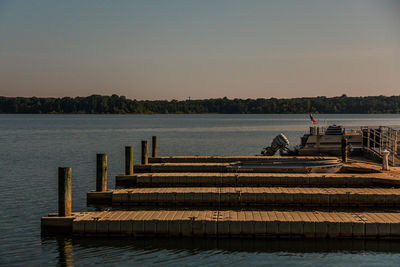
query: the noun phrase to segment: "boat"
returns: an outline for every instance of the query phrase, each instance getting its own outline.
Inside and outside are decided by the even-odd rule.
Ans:
[[[261,155],[266,156],[274,156],[278,150],[281,156],[342,156],[343,151],[346,151],[347,155],[354,156],[362,156],[380,162],[386,157],[391,166],[396,166],[400,164],[400,130],[387,126],[361,126],[356,128],[352,127],[345,128],[342,126],[333,124],[327,127],[314,126],[310,127],[310,131],[302,136],[300,145],[290,148],[289,141],[283,133],[280,134],[274,138],[270,146],[266,147],[261,151]],[[344,143],[346,147],[342,147]]]
[[[343,126],[332,125],[328,127],[311,126],[309,133],[305,134],[301,137],[301,143],[293,148],[289,148],[289,141],[286,136],[282,133],[274,138],[270,146],[266,147],[261,151],[261,155],[268,156],[273,156],[278,150],[282,156],[341,156],[341,144],[343,138],[347,139],[348,147],[348,151],[353,154],[361,152],[363,141],[363,132],[359,129],[345,129]]]
[[[301,137],[301,144],[296,149],[298,155],[307,156],[322,155],[341,156],[341,147],[342,139],[345,138],[348,144],[350,153],[355,154],[361,152],[363,139],[362,131],[359,129],[345,129],[344,127],[337,125],[331,125],[327,127],[322,127],[316,126],[310,127],[309,133],[305,134]]]

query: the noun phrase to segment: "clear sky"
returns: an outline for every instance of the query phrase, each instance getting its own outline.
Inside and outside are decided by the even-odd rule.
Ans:
[[[236,98],[255,98],[317,96],[335,96],[345,93],[349,96],[381,95],[400,95],[400,0],[281,0],[277,1],[237,0],[208,0],[76,1],[40,1],[26,0],[8,1],[0,0],[0,96],[86,96],[92,94],[116,94],[138,99],[197,99],[223,97]]]

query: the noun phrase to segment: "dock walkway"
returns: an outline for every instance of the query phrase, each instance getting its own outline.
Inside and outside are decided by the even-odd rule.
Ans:
[[[115,205],[157,205],[170,206],[181,205],[192,206],[196,205],[211,206],[230,206],[269,205],[292,205],[323,206],[327,207],[334,206],[394,206],[400,204],[400,189],[376,188],[305,188],[283,187],[197,187],[180,187],[176,188],[141,188],[119,189],[112,190],[105,192],[100,192],[92,191],[87,194],[88,203],[107,203]]]
[[[196,173],[184,172],[182,173],[141,173],[130,175],[116,175],[116,186],[122,186],[145,187],[183,187],[190,186],[195,187],[236,186],[240,187],[263,186],[269,186],[324,187],[362,187],[375,186],[383,187],[400,186],[400,179],[387,173],[310,173],[306,174],[302,173],[222,173],[216,172],[202,173],[198,172]]]
[[[83,235],[138,236],[142,235],[165,236],[222,236],[316,238],[383,238],[400,239],[400,214],[397,210],[400,204],[400,168],[394,168],[390,171],[381,171],[381,166],[367,162],[350,161],[337,173],[240,173],[227,170],[227,166],[240,161],[266,163],[288,161],[337,161],[337,158],[325,157],[261,157],[257,156],[219,157],[179,157],[147,158],[147,144],[144,140],[142,144],[142,164],[133,166],[133,147],[125,147],[125,174],[116,176],[116,185],[126,187],[117,189],[107,190],[107,158],[105,154],[97,154],[96,191],[87,192],[87,200],[90,205],[105,204],[95,207],[105,211],[81,212],[71,213],[71,169],[66,167],[59,168],[59,212],[41,218],[42,231],[70,232],[75,235]],[[371,207],[377,210],[371,212]]]
[[[263,156],[169,156],[165,157],[149,157],[147,162],[151,164],[158,163],[221,163],[244,162],[258,162],[262,163],[278,161],[283,161],[306,160],[310,161],[329,160],[337,160],[337,157],[315,156],[267,156],[269,157]]]
[[[387,238],[396,239],[400,238],[400,214],[387,212],[383,213],[375,212],[327,212],[315,211],[311,212],[277,211],[244,211],[222,210],[211,211],[193,210],[168,210],[148,211],[118,211],[84,212],[74,213],[69,217],[58,217],[54,216],[42,217],[42,226],[48,230],[54,227],[59,228],[62,224],[64,231],[71,232],[76,235],[105,235],[128,236],[153,235],[162,236],[223,236],[270,237],[307,238]]]

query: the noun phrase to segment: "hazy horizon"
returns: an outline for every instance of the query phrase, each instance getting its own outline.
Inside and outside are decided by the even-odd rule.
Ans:
[[[391,96],[400,94],[400,1],[393,0],[281,1],[240,1],[236,0],[202,1],[173,0],[169,1],[56,1],[0,1],[0,96],[44,97],[87,96],[94,94],[107,95],[116,94],[139,100],[173,100],[221,98],[286,98],[328,96]]]
[[[324,95],[316,96],[306,96],[284,97],[258,97],[254,98],[246,97],[248,98],[231,97],[225,96],[209,98],[185,98],[179,99],[175,98],[167,99],[150,99],[132,98],[125,95],[115,94],[120,97],[125,97],[128,99],[140,101],[169,101],[176,100],[180,101],[191,100],[195,101],[196,100],[205,100],[212,99],[227,98],[230,100],[238,99],[242,100],[251,99],[253,100],[258,99],[268,99],[272,98],[281,99],[285,99],[306,98],[315,98],[322,97],[331,98],[340,97],[344,94],[333,96],[322,96]],[[37,98],[77,98],[75,97],[86,98],[95,95],[110,97],[114,94],[100,94],[92,93],[94,94],[87,95],[67,96],[69,95],[61,96],[38,96],[34,95],[30,96],[10,96],[0,95],[0,97],[4,97],[15,98],[15,97],[30,98],[36,97]],[[400,96],[400,92],[396,95],[366,95],[354,96],[350,96],[345,93],[346,97],[381,97],[379,96],[388,97],[396,97]]]

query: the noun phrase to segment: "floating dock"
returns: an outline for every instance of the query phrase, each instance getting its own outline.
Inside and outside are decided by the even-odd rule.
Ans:
[[[396,239],[400,238],[400,214],[397,209],[400,205],[400,169],[394,167],[389,171],[382,171],[381,165],[372,162],[343,159],[345,163],[337,173],[317,173],[253,172],[245,173],[233,171],[226,166],[243,162],[258,164],[281,164],[306,161],[311,163],[339,161],[337,157],[277,157],[255,156],[217,156],[157,157],[157,139],[153,136],[152,158],[148,157],[148,148],[147,141],[142,141],[142,153],[141,164],[133,165],[133,147],[125,147],[125,173],[115,177],[117,189],[107,189],[107,154],[97,154],[96,190],[87,193],[87,203],[98,207],[104,211],[82,212],[71,212],[71,168],[59,168],[59,212],[41,218],[42,232],[70,233],[74,235],[147,236],[214,236],[273,237],[296,238],[347,238],[368,239],[381,238]]]
[[[171,206],[179,205],[190,206],[240,206],[263,205],[285,205],[318,206],[330,207],[341,206],[393,206],[400,205],[400,189],[368,188],[310,188],[276,187],[181,187],[177,188],[141,188],[119,189],[112,190],[105,192],[88,192],[87,197],[88,203],[108,203],[114,205],[141,205],[146,206],[150,205]]]
[[[70,232],[77,235],[100,236],[108,235],[115,236],[140,236],[144,235],[157,236],[180,236],[257,237],[302,238],[354,238],[358,239],[371,238],[379,238],[396,239],[400,238],[400,213],[366,212],[327,212],[315,211],[311,212],[289,211],[246,211],[220,210],[214,211],[192,210],[148,210],[146,211],[111,211],[74,213],[68,217],[51,216],[42,218],[42,227]]]
[[[314,157],[306,156],[171,156],[167,157],[154,157],[148,158],[148,163],[152,164],[163,163],[227,163],[248,161],[255,162],[265,163],[277,161],[283,161],[306,160],[312,160],[316,161],[323,160],[337,160],[337,157],[332,157],[312,156]]]
[[[323,173],[310,173],[308,174],[296,173],[206,173],[141,173],[129,175],[116,175],[116,186],[139,187],[199,187],[233,186],[238,187],[266,186],[270,187],[275,186],[318,187],[385,187],[400,186],[400,178],[384,173]]]

